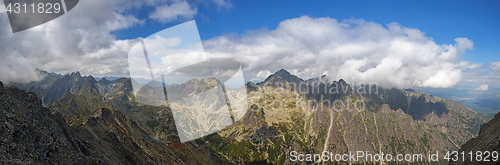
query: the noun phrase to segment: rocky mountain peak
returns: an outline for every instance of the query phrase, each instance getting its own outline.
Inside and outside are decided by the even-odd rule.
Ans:
[[[291,79],[296,77],[296,76],[294,77],[294,75],[290,74],[287,70],[283,69],[281,69],[279,70],[273,74],[268,77],[268,79],[274,77],[279,77],[277,76],[284,78],[286,80],[291,80]]]
[[[186,82],[185,84],[198,84],[199,82],[200,81],[196,78],[192,78],[192,79]]]
[[[99,83],[101,81],[105,82],[109,82],[110,81],[105,78],[101,78],[103,79],[99,80]]]
[[[92,76],[88,76],[82,77],[79,71],[76,72],[73,72],[73,73],[55,81],[52,86],[51,86],[44,91],[42,95],[43,97],[43,102],[46,104],[56,101],[63,97],[66,93],[76,93],[83,89],[87,92],[94,93],[98,93],[98,90],[96,86],[97,82]]]
[[[277,73],[276,71],[274,75],[279,76],[285,77],[290,76],[292,75],[288,72],[288,71],[284,69],[281,69],[277,71]]]
[[[206,86],[213,87],[217,86],[221,84],[220,80],[219,80],[215,78],[202,78],[200,81],[200,83]]]
[[[262,82],[257,84],[258,85],[262,84],[263,83],[274,83],[279,82],[283,83],[286,82],[300,84],[298,83],[304,82],[304,80],[294,75],[290,74],[287,70],[283,69],[280,69],[280,70],[269,76]]]
[[[72,73],[71,73],[70,77],[82,77],[79,71],[77,71]]]
[[[345,80],[341,79],[340,78],[339,83],[343,85],[347,85],[347,82]]]
[[[257,105],[253,104],[248,110],[244,116],[242,120],[242,124],[245,126],[250,127],[255,126],[259,127],[265,124],[265,114],[263,108],[259,108]]]
[[[172,85],[172,87],[182,87],[185,89],[195,90],[204,91],[208,90],[221,84],[221,83],[218,79],[214,78],[203,78],[199,80],[195,78],[192,79],[180,85]]]
[[[99,84],[103,86],[107,86],[106,87],[110,85],[110,81],[105,78],[102,78],[102,79],[98,81],[98,85]]]
[[[258,86],[254,83],[250,81],[245,84],[248,94],[250,91],[254,91],[258,90]]]

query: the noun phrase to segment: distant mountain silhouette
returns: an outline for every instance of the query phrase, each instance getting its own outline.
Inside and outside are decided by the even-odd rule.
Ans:
[[[282,82],[280,83],[286,82],[299,84],[305,82],[305,81],[298,77],[289,73],[288,71],[284,69],[281,69],[269,76],[262,82],[257,84],[258,85],[266,84],[267,83],[274,84],[278,82]]]

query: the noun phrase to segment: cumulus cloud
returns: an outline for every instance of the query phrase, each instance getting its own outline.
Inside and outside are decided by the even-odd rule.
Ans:
[[[0,6],[0,80],[5,83],[14,82],[25,83],[42,79],[35,69],[40,69],[64,74],[69,72],[78,71],[85,75],[104,76],[128,76],[128,67],[127,54],[130,48],[139,41],[135,39],[127,40],[119,40],[111,33],[117,31],[144,24],[145,19],[140,19],[131,13],[146,6],[168,6],[176,12],[186,6],[195,11],[196,7],[189,4],[185,1],[159,0],[133,1],[125,3],[118,0],[87,0],[79,2],[76,7],[66,14],[45,24],[17,33],[12,33],[8,18],[2,2]],[[175,13],[177,18],[185,19],[192,18],[192,12],[187,14]],[[168,17],[165,17],[162,22],[175,21]],[[174,44],[179,41],[172,40],[170,44]],[[199,5],[198,1],[193,5]]]
[[[116,40],[110,32],[131,27],[142,23],[143,21],[129,15],[121,13],[115,10],[109,10],[122,5],[117,1],[106,1],[90,0],[88,1],[82,1],[70,12],[54,20],[31,29],[16,33],[12,33],[7,15],[2,13],[0,16],[0,50],[2,50],[0,57],[0,79],[6,83],[13,82],[24,82],[35,81],[40,79],[35,68],[52,71],[92,71],[94,68],[100,72],[107,72],[106,70],[116,69],[116,65],[126,61],[122,60],[117,60],[126,50],[131,41]]]
[[[247,80],[258,78],[262,79],[281,68],[287,69],[300,77],[307,78],[318,76],[325,74],[334,79],[342,78],[347,81],[364,82],[377,82],[384,87],[408,88],[414,86],[441,88],[453,87],[463,78],[462,69],[472,69],[480,67],[478,64],[462,61],[460,57],[464,56],[466,49],[473,49],[473,42],[466,38],[456,38],[454,44],[438,45],[429,37],[419,30],[405,27],[397,23],[392,23],[385,26],[372,22],[368,22],[361,19],[351,19],[340,21],[330,18],[313,18],[305,16],[298,18],[283,20],[275,30],[263,30],[240,35],[226,35],[207,40],[203,43],[208,56],[213,57],[227,57],[236,59],[243,64]]]
[[[486,84],[484,84],[479,87],[474,90],[483,91],[487,91],[489,86]]]
[[[182,19],[186,20],[194,18],[192,17],[197,14],[197,8],[194,8],[185,1],[180,1],[182,2],[176,2],[172,4],[167,4],[159,6],[156,7],[154,12],[150,14],[149,18],[159,20],[157,21],[164,22],[168,22],[173,20]]]
[[[490,68],[496,71],[500,71],[500,62],[495,62],[490,64]]]
[[[313,18],[305,16],[282,21],[276,29],[252,31],[242,35],[224,35],[204,41],[203,45],[208,58],[233,58],[242,63],[247,80],[262,80],[277,70],[284,68],[304,79],[328,74],[333,80],[342,78],[347,81],[366,82],[376,82],[385,87],[407,88],[412,86],[433,87],[451,87],[462,79],[464,70],[479,69],[482,65],[460,60],[466,50],[473,48],[473,42],[466,38],[456,38],[455,43],[444,45],[437,45],[433,40],[418,29],[408,28],[396,23],[384,26],[373,22],[367,22],[361,19],[350,19],[341,21],[330,18]],[[145,21],[127,13],[126,11],[154,5],[158,6],[150,15],[154,20],[165,22],[175,19],[190,19],[197,13],[196,4],[190,4],[184,1],[153,0],[132,2],[87,0],[81,2],[70,12],[46,24],[21,32],[13,34],[6,14],[0,14],[0,75],[0,80],[6,82],[27,82],[41,79],[34,68],[62,73],[76,71],[97,76],[125,76],[128,72],[127,53],[139,40],[117,40],[111,33],[115,31],[141,25]],[[223,6],[230,5],[229,1],[213,1],[214,5]],[[165,40],[168,44],[177,45],[179,40]],[[180,58],[175,63],[183,64],[182,60],[190,60],[190,58]],[[492,63],[491,68],[500,68],[500,64]],[[169,7],[173,10],[166,11]]]

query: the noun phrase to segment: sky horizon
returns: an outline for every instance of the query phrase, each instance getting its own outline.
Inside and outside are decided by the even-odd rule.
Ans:
[[[103,2],[90,0],[80,2],[72,11],[61,17],[40,26],[17,33],[12,33],[4,6],[0,6],[0,50],[4,50],[0,56],[0,81],[9,82],[26,82],[40,80],[35,68],[63,74],[79,70],[83,75],[128,77],[127,53],[140,37],[147,37],[156,32],[188,21],[195,20],[206,54],[211,57],[227,57],[235,59],[242,63],[246,81],[265,78],[279,69],[283,68],[304,79],[327,74],[334,79],[352,79],[352,81],[376,81],[386,87],[406,88],[411,87],[434,88],[467,88],[471,90],[486,91],[490,88],[500,88],[500,55],[498,51],[500,43],[500,31],[496,30],[500,25],[500,1],[482,1],[478,2],[464,1],[409,1],[405,2],[381,1],[317,1],[313,2],[283,1],[253,1],[249,2],[220,0],[207,1],[161,0],[127,3],[116,1]]]

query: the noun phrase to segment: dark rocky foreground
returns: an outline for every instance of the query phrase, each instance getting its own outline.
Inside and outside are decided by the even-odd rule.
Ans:
[[[13,87],[5,88],[0,84],[0,150],[0,162],[5,164],[26,163],[43,163],[47,164],[57,162],[61,164],[69,164],[73,163],[82,164],[89,164],[93,162],[98,163],[103,160],[95,157],[87,157],[88,153],[88,144],[71,136],[76,131],[67,127],[61,117],[57,115],[52,115],[48,109],[41,106],[41,100],[37,98],[33,92],[26,92]]]
[[[49,109],[42,106],[42,101],[32,92],[27,92],[14,87],[5,88],[0,81],[0,164],[219,164],[223,163],[206,148],[190,143],[175,143],[168,145],[152,139],[135,120],[114,109],[100,108],[95,110],[88,116],[83,118],[84,122],[76,127],[67,126],[65,119],[59,112],[51,113]]]

